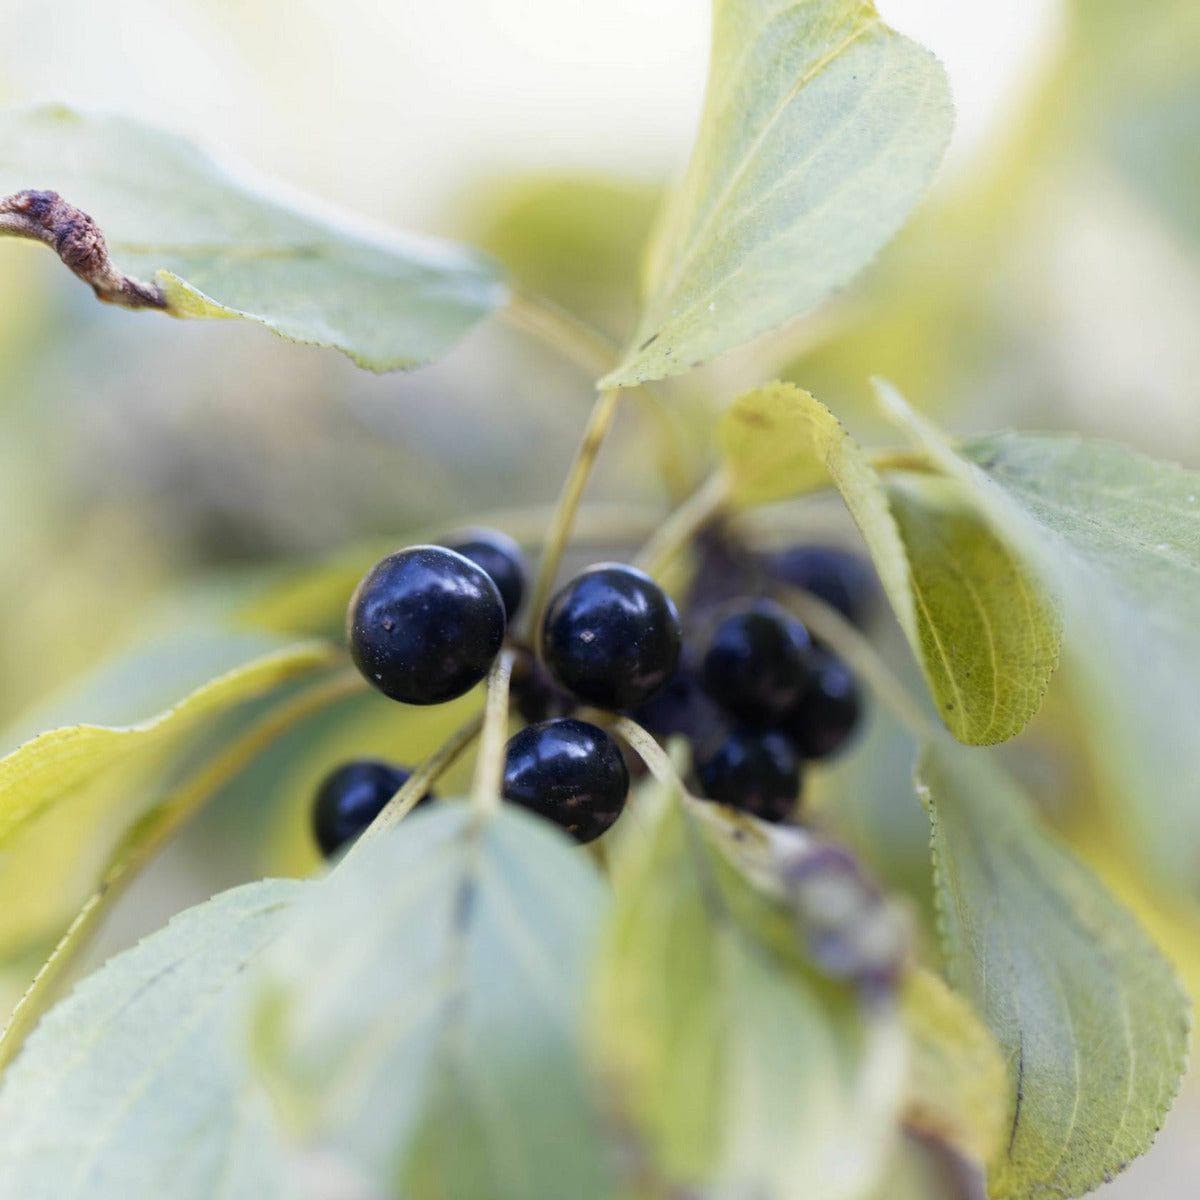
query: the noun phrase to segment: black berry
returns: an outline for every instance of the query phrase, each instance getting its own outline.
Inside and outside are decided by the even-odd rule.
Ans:
[[[803,625],[770,601],[759,601],[723,619],[715,629],[702,666],[704,686],[719,703],[742,720],[756,724],[772,724],[796,706],[808,682],[807,661],[813,645]]]
[[[606,732],[588,723],[568,718],[525,727],[508,742],[503,787],[504,797],[554,822],[582,844],[596,839],[614,824],[623,809],[629,786],[629,774],[618,746]]]
[[[381,761],[361,760],[342,765],[325,777],[317,792],[312,821],[315,839],[323,854],[328,857],[361,834],[408,779],[410,773],[404,769]],[[423,803],[431,798],[428,793],[419,803]]]
[[[463,556],[440,546],[416,546],[386,557],[364,577],[351,601],[349,615],[351,655],[362,674],[385,695],[404,703],[424,705],[440,703],[462,695],[483,679],[502,644],[506,626],[504,605],[499,590],[487,572]]]
[[[507,618],[510,623],[520,607],[525,591],[527,572],[525,560],[517,543],[505,533],[491,529],[476,529],[465,532],[447,547],[462,555],[486,571],[496,584],[505,605]]]
[[[813,653],[808,686],[787,722],[787,729],[805,759],[818,759],[827,757],[842,749],[859,723],[861,712],[861,700],[856,680],[847,665],[826,650],[817,648]]]
[[[877,601],[878,591],[872,567],[860,556],[836,546],[824,545],[798,545],[765,557],[764,564],[769,574],[780,581],[809,592],[840,612],[848,620],[861,627],[866,623]]]
[[[606,709],[628,709],[641,704],[667,683],[678,663],[681,638],[680,621],[673,602],[648,575],[627,565],[603,564],[590,568],[564,587],[549,603],[543,627],[543,651],[545,662],[558,683],[584,702]]]
[[[709,799],[743,810],[766,821],[783,822],[791,818],[797,806],[801,782],[801,762],[790,740],[780,732],[740,729],[731,732],[715,751],[697,762],[696,770],[703,793]]]

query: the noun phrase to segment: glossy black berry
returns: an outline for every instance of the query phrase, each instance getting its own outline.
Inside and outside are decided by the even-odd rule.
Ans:
[[[780,581],[809,592],[840,612],[848,620],[861,627],[867,622],[877,601],[878,590],[874,573],[869,563],[860,556],[837,546],[825,545],[797,545],[766,557],[764,564],[769,574]]]
[[[745,722],[770,725],[796,706],[808,682],[808,658],[813,645],[803,625],[770,601],[758,601],[726,617],[716,626],[703,661],[702,672],[705,688],[722,706]]]
[[[698,745],[707,745],[723,733],[727,722],[720,708],[704,688],[695,672],[681,666],[662,689],[630,714],[635,721],[658,738],[684,737]]]
[[[312,818],[314,837],[323,854],[328,857],[361,834],[409,778],[409,772],[397,766],[374,760],[358,760],[338,767],[325,777],[317,792]],[[428,794],[418,803],[423,803],[431,798]]]
[[[546,665],[559,684],[583,702],[611,710],[628,709],[640,705],[666,684],[677,666],[682,632],[678,615],[672,600],[647,574],[624,564],[602,564],[586,570],[567,585],[550,601],[543,627],[543,654]]]
[[[696,768],[702,792],[707,798],[748,812],[766,821],[783,822],[791,818],[797,806],[801,782],[801,761],[789,738],[780,732],[739,729],[732,732],[711,753],[697,761]]]
[[[568,718],[527,726],[508,741],[503,788],[504,797],[556,823],[580,843],[590,842],[610,828],[621,814],[629,788],[629,774],[618,746],[606,732],[588,723]]]
[[[843,748],[859,723],[861,712],[861,699],[856,680],[847,665],[824,649],[817,649],[813,652],[809,683],[787,722],[787,731],[805,758],[818,759],[832,755]]]
[[[462,695],[485,677],[501,646],[506,626],[504,603],[495,583],[485,570],[454,551],[435,546],[415,546],[383,559],[364,577],[351,601],[349,615],[350,650],[354,661],[367,680],[387,696],[404,703],[423,705],[440,703]]]
[[[496,584],[505,605],[507,618],[510,623],[520,607],[525,591],[527,571],[524,557],[517,543],[505,533],[491,529],[476,529],[465,532],[449,544],[448,548],[462,555],[486,571]]]

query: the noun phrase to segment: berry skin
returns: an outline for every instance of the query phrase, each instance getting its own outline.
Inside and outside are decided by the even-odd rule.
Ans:
[[[568,718],[525,727],[508,742],[503,787],[503,797],[557,824],[581,844],[590,842],[608,830],[621,814],[629,788],[629,774],[618,746],[606,732],[588,723]]]
[[[341,765],[325,777],[318,789],[312,816],[313,833],[320,850],[328,858],[363,832],[409,778],[408,770],[387,763],[373,760],[358,760]],[[427,793],[418,803],[423,804],[432,797]]]
[[[780,581],[808,592],[840,612],[848,620],[860,628],[866,624],[878,599],[878,589],[871,566],[858,555],[836,546],[824,545],[797,545],[766,557],[764,565],[769,574]]]
[[[824,649],[816,648],[813,653],[809,684],[786,724],[787,730],[805,759],[821,759],[832,755],[842,749],[857,726],[861,715],[861,698],[855,678],[847,665]]]
[[[772,726],[797,704],[808,682],[808,659],[813,645],[803,625],[770,601],[759,601],[723,619],[715,630],[701,667],[705,689],[727,710],[749,724]]]
[[[348,617],[351,655],[366,680],[392,699],[415,705],[439,704],[464,694],[483,679],[502,645],[506,626],[504,604],[497,586],[487,572],[458,553],[442,547],[424,545],[408,548],[383,559],[365,576],[351,600]]]
[[[485,528],[466,531],[453,541],[448,547],[476,564],[489,574],[499,590],[506,609],[507,620],[511,622],[520,607],[526,587],[527,569],[524,557],[517,543],[507,535],[499,531]]]
[[[548,606],[543,627],[543,654],[546,665],[559,684],[583,702],[611,710],[630,709],[646,701],[668,682],[678,663],[681,641],[681,625],[674,603],[647,574],[623,564],[600,564],[585,571],[559,591]]]
[[[697,773],[704,795],[711,800],[745,811],[765,821],[776,823],[790,821],[796,807],[801,785],[801,762],[790,740],[781,732],[740,729],[732,731],[712,754],[697,762]]]

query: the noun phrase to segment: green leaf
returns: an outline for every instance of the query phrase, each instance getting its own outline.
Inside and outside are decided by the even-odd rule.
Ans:
[[[1200,741],[1195,735],[1195,704],[1200,691],[1200,475],[1108,443],[1051,435],[1001,434],[970,442],[957,454],[930,423],[914,414],[892,389],[880,393],[894,418],[910,431],[937,466],[956,479],[974,505],[1031,562],[1044,588],[1057,597],[1064,614],[1064,654],[1097,769],[1121,809],[1121,821],[1155,877],[1170,888],[1197,895],[1196,867],[1200,851]]]
[[[81,113],[56,105],[0,113],[0,196],[28,189],[53,189],[98,222],[117,269],[131,277],[158,285],[171,316],[243,319],[259,322],[289,340],[340,349],[362,366],[378,371],[418,366],[440,356],[487,313],[505,301],[505,290],[491,265],[469,251],[436,240],[377,230],[290,199],[276,199],[238,176],[187,141],[131,119]]]
[[[918,967],[906,980],[902,993],[902,1007],[914,1050],[906,1114],[907,1125],[924,1135],[952,1147],[980,1165],[988,1163],[1000,1148],[1005,1125],[1008,1091],[1005,1061],[994,1038],[961,996],[949,989],[939,976]]]
[[[261,948],[277,934],[292,904],[308,885],[271,880],[233,890],[180,915],[165,928],[91,975],[43,1021],[4,1076],[0,1093],[0,1174],[6,1194],[26,1200],[57,1200],[76,1195],[103,1200],[170,1195],[175,1200],[270,1200],[299,1194],[284,1185],[283,1168],[263,1098],[253,1094],[235,1036],[244,971]]]
[[[952,126],[952,106],[943,69],[927,51],[887,27],[867,0],[716,0],[708,90],[696,145],[685,176],[668,205],[650,253],[646,304],[629,353],[601,387],[624,387],[677,374],[813,308],[866,265],[899,228],[928,185],[944,151]]]
[[[447,805],[409,817],[395,833],[369,844],[306,901],[286,935],[267,952],[256,990],[253,1029],[254,1059],[296,1144],[331,1151],[360,1170],[386,1195],[503,1199],[534,1196],[607,1197],[602,1125],[589,1100],[578,1043],[585,979],[605,896],[588,860],[546,824],[510,808],[481,824],[464,805]]]
[[[873,1184],[892,1143],[904,1077],[903,1037],[886,987],[866,1006],[853,987],[823,978],[798,939],[792,910],[768,897],[713,843],[701,809],[675,801],[663,805],[624,865],[597,981],[596,1042],[616,1094],[668,1182],[725,1195],[858,1197]],[[795,877],[835,911],[852,895],[838,866],[829,878],[819,857],[796,865]],[[726,821],[711,805],[710,819]]]
[[[982,755],[940,742],[926,747],[917,771],[917,790],[929,811],[943,950],[949,979],[981,1015],[1006,1055],[1009,1083],[1006,1126],[999,1153],[989,1166],[990,1195],[1001,1200],[1079,1196],[1100,1184],[1148,1148],[1174,1098],[1186,1062],[1191,1008],[1171,969],[1137,923],[1069,853],[1037,825],[1026,797]]]
[[[990,744],[1014,737],[1037,712],[1058,659],[1060,628],[1057,612],[1004,541],[945,485],[934,478],[910,475],[886,488],[867,456],[829,411],[808,393],[790,384],[772,383],[741,396],[724,415],[716,435],[730,475],[733,501],[748,505],[779,500],[833,481],[864,537],[896,616],[921,666],[940,715],[957,739],[973,744]]]
[[[99,882],[107,865],[127,835],[162,801],[172,770],[224,718],[253,701],[264,700],[287,685],[328,670],[340,657],[328,644],[309,642],[287,646],[242,662],[145,721],[117,726],[77,724],[42,733],[0,760],[0,957],[12,957],[35,943],[58,935]],[[218,638],[206,642],[216,661],[225,662],[228,653]],[[197,663],[184,657],[186,673],[195,672]]]

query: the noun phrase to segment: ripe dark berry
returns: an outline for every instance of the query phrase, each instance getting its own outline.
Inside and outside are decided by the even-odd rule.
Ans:
[[[769,574],[780,581],[809,592],[840,612],[848,620],[861,627],[869,618],[878,596],[878,589],[872,567],[860,556],[836,546],[824,545],[797,545],[766,557],[764,564]]]
[[[721,705],[747,723],[771,725],[795,706],[808,682],[807,660],[813,645],[803,625],[770,601],[759,601],[723,619],[714,632],[702,664],[703,679],[706,689]]]
[[[791,818],[797,805],[801,782],[801,762],[790,740],[779,732],[741,729],[731,732],[713,753],[699,760],[696,767],[703,794],[710,799],[740,809],[769,822],[785,822]]]
[[[843,748],[858,724],[861,713],[861,700],[856,680],[847,665],[827,651],[819,648],[813,651],[809,684],[787,722],[787,731],[805,758],[818,759],[832,755]]]
[[[363,578],[350,603],[349,626],[351,655],[362,674],[385,695],[405,703],[423,705],[440,703],[464,694],[483,679],[501,646],[506,626],[504,603],[495,583],[485,570],[454,551],[435,546],[415,546],[386,557]]]
[[[527,575],[525,559],[517,543],[505,533],[491,529],[476,529],[465,532],[447,547],[462,555],[486,571],[497,585],[504,603],[508,622],[512,621],[520,606],[524,595]]]
[[[554,822],[582,844],[596,839],[614,824],[623,809],[629,787],[629,774],[618,746],[606,732],[588,723],[568,718],[525,727],[508,742],[503,787],[503,797]]]
[[[635,708],[667,683],[678,663],[681,639],[680,621],[674,603],[648,575],[625,564],[601,564],[588,569],[564,587],[550,602],[543,625],[543,654],[547,666],[560,685],[584,702],[612,710]]]
[[[680,667],[662,689],[647,701],[632,711],[631,715],[635,721],[658,738],[682,736],[701,746],[709,744],[724,732],[726,721],[718,705],[706,691],[694,671]]]
[[[342,765],[325,777],[318,790],[312,816],[313,833],[322,852],[327,858],[361,834],[408,779],[410,773],[402,768],[383,762],[371,760],[359,760]],[[432,797],[428,794],[418,803],[424,803]]]

